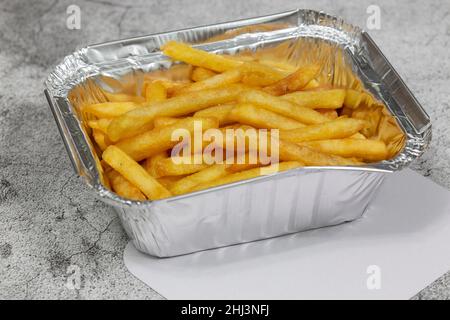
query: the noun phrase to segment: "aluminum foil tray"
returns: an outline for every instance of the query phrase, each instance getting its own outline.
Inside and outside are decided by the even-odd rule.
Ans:
[[[76,171],[99,198],[110,205],[116,210],[129,237],[140,251],[159,257],[167,257],[273,237],[309,229],[339,224],[361,217],[386,175],[406,167],[423,153],[431,138],[431,124],[428,116],[368,34],[360,29],[325,13],[308,10],[296,10],[273,15],[110,42],[86,47],[66,57],[47,78],[45,93],[70,158]],[[330,84],[344,86],[362,86],[387,107],[405,134],[404,147],[393,159],[359,167],[306,167],[161,200],[140,202],[123,199],[104,187],[98,158],[85,126],[85,116],[78,110],[74,92],[81,89],[84,99],[95,99],[94,84],[113,91],[112,82],[140,81],[149,71],[171,67],[172,62],[160,52],[159,47],[168,40],[185,41],[211,52],[235,54],[244,50],[256,51],[286,43],[284,54],[293,61],[301,59],[319,61],[323,66],[322,75]]]

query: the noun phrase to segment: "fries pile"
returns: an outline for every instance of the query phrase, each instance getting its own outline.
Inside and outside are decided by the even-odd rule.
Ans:
[[[162,46],[163,53],[176,62],[183,62],[168,69],[147,74],[140,90],[130,90],[112,94],[100,88],[103,102],[83,104],[81,111],[88,116],[87,124],[101,160],[100,168],[106,185],[123,198],[135,200],[156,200],[260,176],[263,172],[261,168],[278,171],[286,170],[302,166],[325,166],[360,165],[392,158],[403,146],[404,135],[387,109],[367,92],[353,88],[333,87],[326,83],[321,83],[321,66],[309,63],[298,67],[283,62],[250,55],[233,56],[208,53],[178,42],[171,41]],[[203,131],[215,128],[225,133],[227,129],[279,129],[278,147],[279,163],[248,162],[248,146],[239,164],[230,162],[212,163],[204,159],[193,163],[180,162],[169,155],[178,142],[173,140],[174,130],[181,129],[191,133],[195,132],[195,123],[200,123]],[[204,142],[192,150],[193,154],[201,153],[208,144]],[[239,137],[224,135],[225,139],[220,146],[225,148],[230,139],[234,141]],[[237,158],[239,152],[234,152],[233,159]]]

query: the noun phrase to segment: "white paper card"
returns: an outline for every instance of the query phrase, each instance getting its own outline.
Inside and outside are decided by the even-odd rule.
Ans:
[[[388,176],[366,214],[359,220],[341,225],[304,232],[277,238],[171,258],[159,259],[139,253],[130,242],[124,252],[125,265],[131,273],[168,299],[408,299],[414,295],[450,269],[450,192],[408,169]]]

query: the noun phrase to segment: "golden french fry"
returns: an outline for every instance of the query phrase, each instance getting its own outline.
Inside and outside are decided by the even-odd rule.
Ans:
[[[177,93],[175,92],[177,92],[190,85],[190,82],[182,81],[173,81],[165,79],[161,79],[157,80],[153,80],[158,82],[162,85],[163,85],[166,91],[167,97],[171,97]],[[154,81],[150,82],[145,82],[144,85],[144,89],[146,89],[149,84],[153,82]]]
[[[226,170],[230,173],[234,173],[242,171],[247,170],[254,168],[261,167],[262,165],[263,164],[256,162],[258,163],[251,163],[235,164],[231,165],[231,167]]]
[[[155,200],[170,197],[171,193],[146,171],[146,170],[119,148],[115,146],[109,146],[103,153],[102,157],[106,162],[126,179],[138,188],[151,200]]]
[[[336,110],[332,109],[315,109],[315,110],[328,118],[328,119],[333,120],[337,118],[338,118],[338,114]]]
[[[356,109],[360,104],[363,98],[363,94],[359,91],[351,89],[347,89],[346,92],[344,103],[344,106],[351,109]]]
[[[253,73],[257,74],[261,77],[260,81],[262,85],[269,85],[285,77],[287,73],[279,71],[267,66],[251,61],[244,62],[235,59],[231,59],[221,55],[217,55],[193,48],[191,46],[175,41],[170,41],[162,46],[163,53],[175,60],[179,60],[192,65],[212,70],[218,72],[222,72],[240,67],[242,67],[241,70],[247,73]],[[246,83],[245,78],[242,82]]]
[[[270,67],[278,69],[286,72],[291,73],[295,72],[297,69],[298,68],[293,65],[288,63],[288,62],[277,60],[270,59],[264,58],[258,59],[258,61],[261,64],[266,65]]]
[[[108,128],[108,137],[115,142],[122,138],[131,137],[141,132],[142,128],[152,123],[155,117],[160,116],[167,116],[174,117],[186,115],[192,113],[210,106],[229,102],[236,99],[239,94],[244,90],[244,86],[237,84],[232,84],[226,87],[221,88],[198,91],[171,98],[161,102],[153,104],[151,107],[145,107],[133,110],[113,120]]]
[[[272,165],[268,167],[259,168],[255,168],[247,170],[232,174],[226,175],[221,178],[216,179],[199,184],[189,190],[191,192],[205,189],[210,188],[221,185],[254,178],[264,175],[264,172],[279,172],[288,170],[296,168],[302,165],[300,162],[294,161],[287,161]],[[268,171],[262,171],[263,168]]]
[[[242,83],[251,86],[256,86],[258,87],[263,86],[267,86],[273,84],[289,75],[289,73],[285,71],[278,70],[270,67],[266,65],[251,61],[252,62],[244,62],[240,68],[243,72]]]
[[[255,130],[255,129],[249,126],[244,125],[240,124],[235,124],[219,128],[219,129],[223,138],[222,145],[217,145],[217,147],[222,149],[226,153],[227,146],[231,146],[230,149],[234,149],[235,152],[247,151],[249,149],[241,150],[239,143],[241,143],[244,147],[248,147],[249,143],[249,135],[246,135],[246,130],[250,129]],[[205,141],[202,147],[205,147],[211,143]],[[227,131],[231,128],[232,130]]]
[[[203,130],[205,130],[218,127],[218,120],[214,118],[196,118],[190,117],[181,120],[169,126],[154,129],[150,131],[144,132],[136,136],[119,141],[116,145],[118,147],[135,160],[138,161],[145,159],[163,151],[167,150],[180,142],[174,139],[173,134],[186,132],[192,135],[194,130],[197,126]]]
[[[344,106],[341,110],[340,113],[341,118],[342,116],[346,116],[351,117],[353,112],[353,109],[349,108]]]
[[[267,79],[262,75],[248,72],[249,73],[244,73],[242,81],[245,85],[259,89],[264,86],[267,81],[270,84],[274,82],[269,79],[271,78]]]
[[[194,83],[176,92],[176,95],[184,94],[186,93],[209,89],[217,88],[219,87],[223,87],[230,84],[239,82],[242,77],[242,72],[238,69],[231,69],[231,70],[215,75],[207,79],[200,81]]]
[[[147,103],[160,102],[166,100],[167,96],[167,92],[166,88],[162,82],[158,81],[155,81],[148,84],[147,85],[145,89],[145,95],[146,101]]]
[[[169,176],[177,176],[191,174],[207,168],[209,165],[204,163],[196,164],[189,161],[185,161],[189,163],[182,163],[182,157],[176,158],[168,157],[170,158],[161,159],[155,163],[155,171],[158,177]]]
[[[130,102],[141,103],[146,101],[143,97],[121,93],[112,93],[105,91],[103,91],[104,94],[109,102]]]
[[[295,143],[314,140],[337,139],[348,137],[358,132],[364,128],[366,124],[366,122],[362,120],[349,118],[338,118],[338,119],[330,121],[326,123],[316,125],[312,125],[301,128],[288,130],[280,130],[279,135],[281,139]]]
[[[223,104],[203,109],[204,110],[197,111],[194,115],[194,117],[213,117],[217,118],[219,122],[219,126],[224,126],[234,122],[228,118],[228,116],[231,110],[235,107],[235,103],[231,103],[229,104]]]
[[[159,175],[156,170],[156,165],[158,161],[168,158],[167,152],[163,151],[165,152],[158,153],[151,157],[146,159],[143,163],[143,166],[147,172],[151,175],[156,178],[159,178]]]
[[[301,143],[301,145],[307,146],[324,153],[332,154],[348,158],[354,157],[366,160],[373,161],[383,160],[387,158],[388,151],[384,142],[376,140],[363,139],[334,139],[330,140],[322,140],[306,142]]]
[[[200,171],[185,177],[185,178],[181,179],[171,186],[170,191],[175,195],[183,194],[184,193],[189,192],[189,190],[202,183],[210,182],[220,178],[228,174],[227,169],[230,165],[226,164],[215,164],[215,165],[205,168]]]
[[[96,129],[100,131],[104,134],[107,134],[107,128],[109,125],[111,121],[111,119],[103,118],[102,119],[92,120],[88,120],[88,126],[93,129]]]
[[[174,41],[169,41],[161,47],[164,54],[168,56],[174,60],[178,60],[198,67],[202,67],[208,69],[218,72],[223,72],[240,66],[242,62],[226,58],[223,56],[210,53],[192,47],[186,44]]]
[[[283,161],[297,161],[307,165],[321,166],[330,165],[358,165],[362,163],[353,159],[348,159],[338,156],[325,154],[297,144],[292,142],[280,140],[278,142],[278,151],[279,159]],[[229,142],[230,138],[234,140],[232,142],[237,150],[239,147],[239,139],[243,140],[244,149],[239,149],[242,154],[251,150],[255,150],[258,151],[260,146],[259,136],[256,133],[255,137],[258,143],[253,147],[249,141],[249,137],[245,132],[249,129],[256,130],[249,126],[232,127],[235,129],[234,134],[230,137],[226,134],[225,136],[223,148],[225,149]],[[266,154],[273,156],[275,153],[270,142],[267,146]],[[291,130],[284,132],[287,132],[309,128],[307,127]],[[240,170],[240,166],[239,165],[232,167],[236,170]],[[243,170],[246,167],[241,166]],[[270,134],[268,138],[270,141]]]
[[[217,74],[213,71],[200,67],[195,67],[193,71],[191,77],[192,80],[196,82],[204,80],[216,75]]]
[[[344,102],[344,106],[351,109],[355,109],[361,106],[362,105],[366,106],[370,106],[375,102],[372,96],[366,92],[362,92],[357,90],[352,89],[348,89],[347,88]]]
[[[107,175],[111,184],[113,191],[117,193],[118,195],[123,197],[127,199],[142,201],[146,200],[146,198],[140,190],[127,180],[115,170],[108,170]]]
[[[308,65],[298,69],[298,70],[286,77],[263,89],[267,93],[278,96],[302,89],[304,87],[316,76],[320,69],[319,65]]]
[[[331,89],[329,90],[305,91],[300,91],[294,92],[281,96],[282,99],[289,101],[298,105],[306,108],[323,109],[337,109],[342,107],[346,96],[346,91],[342,89]]]
[[[175,123],[180,120],[181,120],[180,118],[168,117],[157,117],[156,119],[155,117],[153,124],[155,129],[156,128],[160,128],[162,127],[171,125]]]
[[[167,176],[165,177],[161,177],[157,178],[158,182],[164,186],[166,188],[170,190],[170,189],[176,182],[185,177],[186,176]]]
[[[348,137],[351,139],[356,139],[363,140],[367,139],[364,135],[358,132]]]
[[[304,124],[292,119],[263,108],[254,106],[250,104],[239,104],[229,112],[228,119],[234,122],[238,122],[252,126],[257,128],[280,129],[288,130],[302,127],[306,126]]]
[[[367,122],[367,126],[361,130],[361,133],[368,137],[368,138],[376,135],[378,130],[379,123],[383,114],[383,106],[374,104],[370,106],[361,106],[358,108],[353,110],[352,114],[352,118],[359,119],[363,120]]]
[[[304,88],[303,86],[303,90],[311,90],[316,89],[320,86],[319,82],[315,79],[312,79]]]
[[[287,161],[299,161],[309,166],[329,166],[352,165],[358,165],[362,164],[362,163],[353,159],[349,159],[334,155],[327,154],[317,151],[305,146],[301,146],[295,143],[287,141],[279,140],[279,156],[280,160]]]
[[[142,104],[137,103],[133,102],[107,102],[103,103],[91,104],[85,106],[83,111],[90,113],[100,118],[111,118],[119,116],[128,112],[129,111],[142,107]]]
[[[315,124],[327,122],[329,119],[313,109],[302,107],[291,102],[258,90],[245,90],[239,97],[239,101],[242,103],[248,103],[257,105],[287,117],[289,117],[306,124]]]
[[[251,159],[249,153],[245,153],[244,155],[238,155],[235,157],[235,161],[228,169],[227,167],[227,172],[234,173],[254,168],[263,166],[258,156],[255,162],[254,159]]]
[[[92,133],[94,138],[94,139],[101,151],[103,151],[107,148],[110,143],[107,138],[105,134],[99,130],[95,129],[94,128]]]

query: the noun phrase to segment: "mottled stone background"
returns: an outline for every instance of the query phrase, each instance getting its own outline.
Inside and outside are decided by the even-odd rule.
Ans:
[[[434,137],[429,151],[413,168],[445,188],[450,188],[450,91],[449,87],[450,69],[450,4],[449,0],[435,1],[328,1],[322,0],[300,1],[247,0],[243,1],[186,0],[168,1],[97,0],[93,1],[53,0],[46,1],[2,0],[0,4],[0,298],[7,299],[19,298],[94,299],[131,298],[158,299],[162,297],[129,274],[123,264],[122,253],[127,239],[114,213],[91,195],[81,181],[74,174],[43,93],[43,82],[55,64],[77,48],[90,44],[134,36],[279,12],[296,8],[312,8],[339,15],[360,26],[366,27],[368,5],[375,4],[381,7],[381,29],[369,31],[375,40],[431,116],[434,127]],[[417,295],[415,299],[450,298],[450,273],[446,274]],[[81,7],[81,30],[66,29],[66,9],[71,3]],[[80,267],[82,276],[80,290],[70,290],[66,287],[67,267],[72,264]]]

